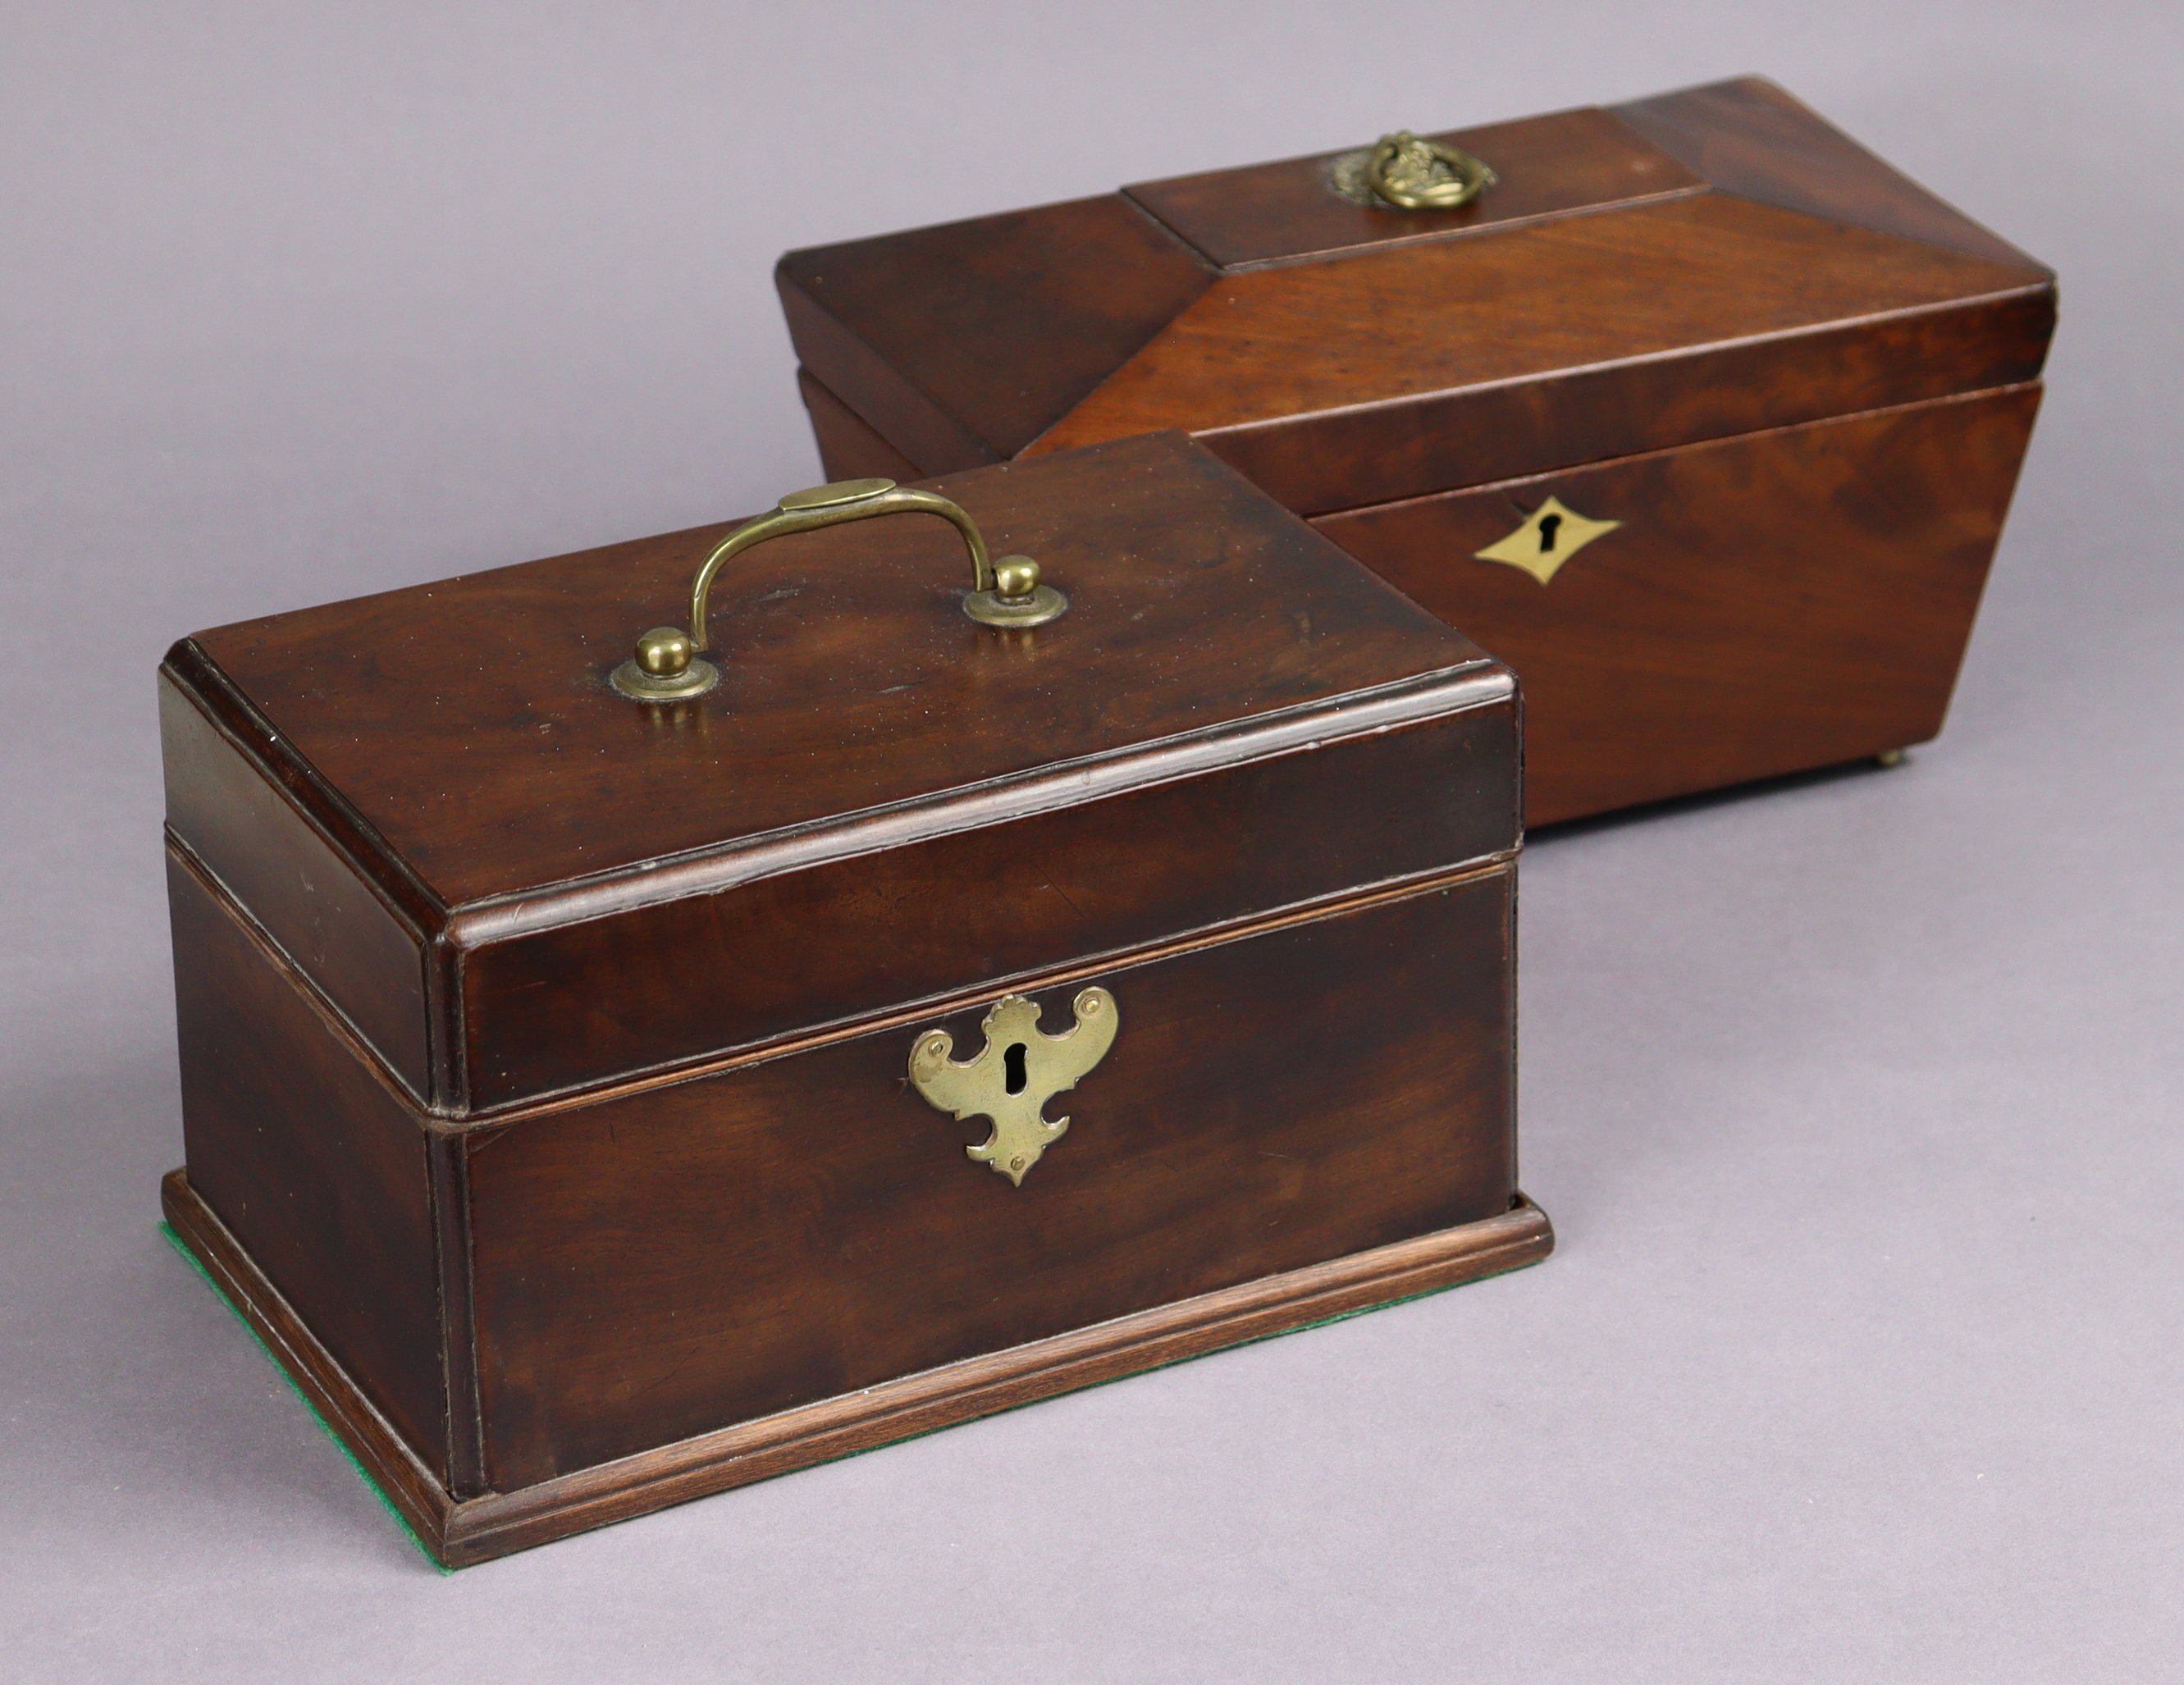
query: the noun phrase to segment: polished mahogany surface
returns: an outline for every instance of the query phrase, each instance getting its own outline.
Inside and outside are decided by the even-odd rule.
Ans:
[[[1354,205],[1326,183],[1331,154],[1173,179],[1040,210],[1036,241],[1001,217],[788,255],[778,273],[792,335],[807,374],[888,444],[928,472],[1164,426],[1191,431],[1297,511],[1318,514],[1622,454],[2036,378],[2054,319],[2053,274],[1902,176],[1771,84],[1747,77],[1638,102],[1452,133],[1496,166],[1502,182],[1456,212],[1402,214]],[[1165,260],[1167,289],[1146,289],[1134,260],[1110,271],[1100,245],[1120,226],[1117,207],[1139,210],[1195,257]],[[1070,321],[1101,322],[1128,298],[1129,333],[1072,335]],[[1041,393],[1039,431],[1000,394],[1004,385]]]
[[[1332,153],[1151,183],[1123,193],[1202,254],[1211,279],[1020,455],[1026,459],[1155,428],[1180,429],[1514,668],[1527,692],[1527,816],[1538,824],[1905,746],[1939,730],[2022,453],[2058,311],[2053,273],[1925,191],[1763,79],[1743,78],[1630,103],[1451,134],[1502,178],[1467,208],[1412,215],[1355,205],[1331,186]],[[783,286],[816,429],[838,472],[902,456],[939,467],[960,447],[915,425],[922,405],[893,359],[928,311],[927,281],[883,239],[834,251],[863,268],[860,306],[817,331],[808,298]],[[1509,494],[1542,497],[1565,484],[1632,528],[1550,590],[1470,558],[1515,524]],[[1930,419],[1811,433],[1806,428],[1935,405]],[[997,321],[1015,308],[999,286],[979,295]],[[1979,393],[2013,395],[1975,412],[1945,406]],[[1643,571],[1612,593],[1622,562],[1643,555]],[[1863,639],[1853,630],[1878,614],[1888,630]],[[1025,343],[1028,381],[1046,353]]]
[[[1168,432],[944,479],[1000,551],[1033,553],[1073,603],[1050,627],[1000,633],[961,614],[970,567],[956,533],[928,515],[853,523],[754,548],[713,601],[716,692],[654,709],[607,687],[634,631],[678,614],[714,527],[220,629],[176,645],[163,671],[187,1168],[164,1186],[170,1220],[437,1553],[464,1561],[1154,1364],[1536,1260],[1552,1235],[1515,1186],[1513,868],[1521,831],[1518,697],[1509,672],[1182,434]],[[1078,989],[1111,988],[1123,1027],[1104,1060],[1046,1112],[1072,1122],[1020,1188],[964,1154],[984,1131],[928,1106],[907,1083],[908,1048],[944,1023],[969,1054],[999,994],[1028,993],[1059,1031]]]
[[[2036,384],[1755,435],[1322,519],[1321,528],[1434,610],[1477,632],[1522,673],[1525,702],[1527,821],[1533,825],[1865,756],[1925,741],[1940,731],[2040,398]],[[1623,523],[1571,556],[1544,586],[1526,571],[1474,553],[1502,538],[1551,496],[1588,519]]]
[[[946,460],[910,452],[929,474],[1012,456],[1078,403],[1209,284],[1212,270],[1183,241],[1117,194],[786,254],[776,283],[800,337],[824,336],[836,361],[854,363],[865,373],[861,389],[879,381],[895,394],[902,422],[929,448],[955,451]]]
[[[1323,154],[1131,186],[1123,192],[1222,269],[1233,269],[1399,242],[1439,239],[1450,234],[1629,203],[1666,194],[1703,191],[1706,181],[1607,110],[1588,108],[1432,136],[1475,156],[1497,171],[1496,187],[1453,210],[1413,212],[1369,207],[1327,190],[1330,169],[1343,153]]]
[[[971,573],[959,535],[933,516],[889,515],[762,544],[716,585],[710,617],[721,686],[694,701],[655,708],[614,693],[606,680],[637,629],[681,614],[689,576],[725,527],[676,535],[221,628],[178,644],[166,666],[175,843],[231,890],[399,1083],[442,1115],[468,1118],[807,1035],[911,1001],[943,1001],[1091,955],[1122,952],[1508,853],[1519,831],[1514,687],[1507,671],[1182,436],[1167,433],[938,481],[980,520],[995,551],[1033,553],[1073,606],[1035,631],[995,631],[961,613]]]
[[[727,526],[702,529],[219,628],[193,641],[282,738],[448,906],[631,867],[688,851],[837,818],[1481,660],[1475,648],[1362,570],[1195,445],[1173,437],[1125,442],[1045,464],[1000,467],[935,483],[978,518],[994,553],[1031,553],[1073,603],[1067,617],[1035,632],[996,633],[960,612],[971,574],[960,537],[936,518],[895,514],[762,544],[716,583],[710,618],[723,683],[697,702],[661,709],[621,698],[606,683],[638,631],[686,616],[690,577]]]
[[[1121,1029],[1106,1060],[1047,1112],[1071,1124],[1018,1187],[962,1154],[988,1128],[935,1110],[903,1082],[907,1052],[923,1027],[952,1031],[959,1058],[983,1044],[976,1009],[836,1042],[824,1048],[468,1137],[482,1379],[491,1483],[509,1490],[650,1446],[1273,1273],[1506,1212],[1514,1193],[1513,870],[1496,867],[1452,887],[1095,975],[1117,998]],[[1074,987],[1035,990],[1048,1028],[1066,1026]]]
[[[431,1093],[424,941],[420,923],[391,904],[342,842],[315,824],[308,803],[266,775],[231,728],[216,718],[177,673],[162,671],[158,689],[169,829],[197,870],[222,886],[414,1094]]]
[[[813,430],[824,472],[830,481],[883,476],[905,483],[922,477],[918,467],[807,371],[799,370],[800,392]]]
[[[1512,850],[1519,826],[1515,687],[1494,667],[1481,674],[1474,704],[1415,724],[1190,776],[1159,779],[1126,793],[833,858],[807,859],[700,894],[661,897],[640,881],[607,916],[563,917],[543,907],[538,926],[466,943],[461,962],[463,1093],[473,1111],[859,1019],[905,1003],[985,990],[1084,956],[1119,953],[1477,859]]]
[[[168,859],[183,1128],[188,1165],[198,1192],[393,1427],[443,1479],[446,1472],[447,1419],[434,1219],[426,1172],[426,1140],[414,1104],[376,1076],[359,1048],[222,893],[172,848]]]
[[[1944,202],[1817,115],[1780,86],[1762,77],[1744,77],[1618,105],[1613,114],[1724,193],[1965,253],[2047,275],[2045,267]]]
[[[2022,268],[1719,194],[1700,194],[1512,228],[1476,239],[1415,245],[1223,277],[1033,449],[1057,449],[1159,427],[1182,427],[1252,453],[1259,433],[1290,435],[1282,464],[1309,459],[1295,474],[1245,470],[1288,505],[1309,514],[1435,491],[1513,464],[1506,443],[1481,430],[1441,426],[1431,454],[1410,451],[1421,418],[1441,419],[1430,400],[1517,392],[1548,410],[1552,425],[1513,435],[1558,465],[1586,453],[1624,454],[1857,408],[2032,377],[2046,336],[2024,345],[1991,306],[2045,285]],[[1902,390],[1925,371],[1874,353],[1886,342],[1876,318],[1930,319],[1945,309],[1944,322],[1976,342],[1972,367],[1950,367],[1940,388]],[[1567,415],[1555,403],[1558,375],[1613,367]],[[1724,382],[1720,362],[1763,347],[1768,375]],[[1803,342],[1846,321],[1860,325],[1832,359]],[[1626,420],[1623,436],[1587,440],[1589,411]],[[1669,392],[1660,390],[1664,368],[1682,376]],[[1626,387],[1652,399],[1641,408],[1623,398]]]

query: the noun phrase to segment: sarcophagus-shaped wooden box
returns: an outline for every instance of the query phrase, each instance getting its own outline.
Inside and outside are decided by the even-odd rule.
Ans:
[[[797,494],[753,525],[685,532],[220,629],[176,644],[161,671],[187,1165],[165,1187],[170,1221],[436,1553],[464,1562],[1178,1357],[1530,1261],[1552,1243],[1516,1185],[1513,926],[1520,793],[1513,676],[1183,437],[1170,432],[902,489],[870,482]],[[693,624],[631,640],[688,603]]]
[[[1901,748],[1939,731],[2032,422],[2056,304],[2052,274],[1866,153],[1770,84],[1743,80],[1631,103],[1134,186],[1115,194],[787,255],[777,275],[822,455],[830,473],[935,474],[1164,428],[1181,428],[1516,670],[1526,692],[1528,817],[1537,824]]]

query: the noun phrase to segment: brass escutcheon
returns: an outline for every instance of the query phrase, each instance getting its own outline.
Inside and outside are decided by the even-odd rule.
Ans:
[[[1475,559],[1510,565],[1528,572],[1544,587],[1582,548],[1623,526],[1621,521],[1588,519],[1551,495],[1511,532],[1496,542],[1474,553]]]
[[[1106,1056],[1119,1025],[1115,998],[1106,989],[1093,986],[1079,992],[1072,1004],[1075,1024],[1058,1037],[1038,1030],[1039,1004],[1021,995],[1006,995],[988,1010],[982,1025],[986,1043],[974,1059],[961,1063],[951,1062],[952,1037],[943,1030],[921,1032],[908,1059],[910,1081],[928,1104],[960,1119],[988,1115],[994,1124],[987,1142],[964,1148],[968,1158],[984,1164],[1019,1187],[1028,1171],[1069,1126],[1069,1117],[1050,1122],[1042,1115],[1046,1100],[1071,1088]]]

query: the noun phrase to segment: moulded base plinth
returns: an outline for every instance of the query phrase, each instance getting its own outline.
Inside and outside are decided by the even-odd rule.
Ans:
[[[475,1563],[655,1510],[1194,1356],[1524,1266],[1547,1256],[1554,1237],[1546,1214],[1522,1195],[1507,1214],[1172,1304],[706,1433],[510,1493],[456,1499],[396,1433],[176,1170],[163,1179],[162,1204],[171,1227],[435,1557],[451,1567]]]

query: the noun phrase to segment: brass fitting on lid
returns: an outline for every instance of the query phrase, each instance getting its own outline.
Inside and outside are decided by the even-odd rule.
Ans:
[[[712,664],[695,658],[692,637],[678,627],[664,626],[649,629],[637,640],[633,657],[615,670],[610,681],[616,691],[637,700],[673,701],[701,695],[718,684],[720,671]]]
[[[688,668],[694,652],[689,635],[676,626],[660,626],[649,630],[638,638],[633,659],[644,674],[656,680],[679,677]]]
[[[874,478],[835,482],[790,493],[779,499],[775,513],[744,523],[714,549],[693,581],[691,631],[662,626],[639,637],[632,659],[616,669],[610,680],[614,689],[626,697],[645,702],[672,702],[703,694],[720,682],[720,669],[699,657],[707,648],[707,607],[712,580],[727,560],[769,538],[891,513],[927,513],[948,520],[962,536],[972,565],[972,588],[961,601],[965,614],[981,624],[1000,628],[1033,628],[1058,619],[1070,605],[1063,594],[1042,582],[1039,565],[1028,556],[1011,555],[993,563],[975,521],[961,506],[933,492],[897,487],[891,480]]]
[[[1033,627],[1056,620],[1069,607],[1066,596],[1041,582],[1041,570],[1037,562],[1024,555],[1010,555],[993,563],[993,587],[972,591],[964,599],[964,613],[980,624],[998,627]]]

